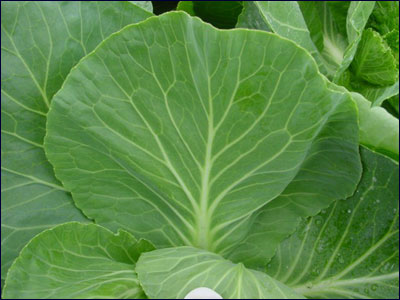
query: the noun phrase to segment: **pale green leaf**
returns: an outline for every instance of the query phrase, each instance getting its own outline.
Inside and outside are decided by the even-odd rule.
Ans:
[[[359,111],[360,143],[373,150],[388,156],[397,161],[399,161],[399,120],[393,116],[384,109],[376,106],[372,107],[370,102],[357,93],[352,93],[353,99],[356,101]]]
[[[151,1],[128,1],[138,6],[151,13],[153,12],[153,8],[152,3]]]
[[[340,128],[343,140],[336,140],[344,150],[335,157],[339,164],[350,161],[357,165],[359,157],[355,148],[358,144],[355,106],[347,94],[330,90],[311,56],[292,42],[270,33],[237,29],[229,31],[218,30],[198,19],[181,12],[172,12],[128,27],[108,39],[73,70],[54,100],[49,114],[46,150],[49,158],[66,187],[73,192],[75,201],[80,208],[97,222],[113,229],[121,227],[132,232],[139,237],[146,237],[158,246],[192,245],[221,253],[227,251],[246,236],[256,211],[280,195],[299,173],[301,168],[318,155],[310,147],[318,143],[319,133],[333,139],[338,135],[330,131],[332,123],[341,111],[348,117],[347,124]],[[349,171],[336,169],[334,176],[308,175],[335,182],[337,177],[347,177],[348,183],[334,187],[338,194],[353,192],[359,175],[357,167]],[[319,202],[312,208],[318,210]]]
[[[386,158],[362,147],[361,150],[364,172],[356,193],[350,198],[336,202],[316,216],[303,221],[295,233],[281,244],[278,249],[277,254],[267,267],[267,273],[276,279],[291,287],[298,292],[310,298],[343,299],[353,298],[370,299],[393,299],[398,298],[399,279],[398,217],[399,201],[399,172],[398,165]]]
[[[297,294],[287,287],[264,273],[245,268],[242,264],[234,264],[218,255],[207,251],[190,247],[178,247],[152,251],[141,255],[136,268],[141,285],[148,296],[152,299],[182,299],[191,291],[196,288],[202,287],[206,287],[215,291],[225,299],[302,299],[301,295]]]
[[[72,67],[86,54],[91,51],[107,36],[128,24],[146,19],[151,14],[127,2],[14,2],[2,1],[1,55],[2,69],[1,81],[2,133],[2,169],[1,174],[2,188],[1,197],[2,237],[1,248],[2,255],[1,278],[5,277],[8,268],[23,246],[38,233],[57,224],[73,220],[84,221],[87,220],[73,204],[70,194],[66,192],[54,175],[52,167],[47,160],[43,150],[46,116],[51,99],[60,87]]]
[[[137,240],[127,232],[122,230],[115,234],[100,226],[93,224],[86,225],[75,222],[71,222],[54,227],[39,234],[26,245],[10,269],[8,274],[3,292],[3,298],[10,299],[62,299],[89,298],[98,299],[102,298],[129,299],[135,298],[143,299],[145,295],[140,286],[135,269],[135,265],[141,253],[153,250],[154,246],[145,240]]]

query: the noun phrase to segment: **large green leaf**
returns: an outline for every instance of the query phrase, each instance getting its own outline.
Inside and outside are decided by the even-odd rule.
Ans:
[[[69,222],[45,231],[39,234],[26,245],[10,269],[6,281],[3,293],[3,299],[62,299],[83,298],[94,299],[98,298],[133,299],[142,299],[146,297],[141,288],[134,268],[140,254],[155,249],[147,240],[137,240],[131,235],[125,231],[121,230],[116,234],[104,228],[94,224],[85,225],[75,222]]]
[[[221,31],[183,12],[172,12],[128,27],[108,39],[73,70],[52,103],[49,115],[45,147],[49,158],[66,187],[71,190],[78,206],[97,222],[113,229],[121,227],[140,237],[146,237],[158,246],[192,245],[222,253],[245,237],[253,221],[253,213],[280,195],[299,173],[300,168],[319,155],[310,148],[322,133],[328,139],[336,134],[329,131],[334,120],[342,113],[348,117],[346,126],[336,128],[342,131],[343,141],[337,140],[343,151],[337,153],[335,164],[358,164],[358,151],[346,151],[358,144],[355,107],[347,94],[330,90],[308,53],[291,42],[276,35],[258,31],[241,30]],[[308,174],[323,181],[337,182],[337,177],[346,177],[348,182],[335,187],[338,194],[353,193],[359,175],[357,168],[347,172],[337,168],[332,176],[323,176],[318,172]],[[314,209],[318,211],[327,202],[315,201]],[[320,155],[319,165],[325,163]]]
[[[364,170],[362,178],[355,195],[345,200],[341,200],[336,202],[316,216],[303,221],[296,233],[282,243],[278,249],[277,254],[267,267],[267,273],[276,279],[292,287],[299,293],[311,298],[341,299],[348,298],[379,299],[393,299],[398,298],[399,279],[399,243],[398,239],[399,179],[399,166],[389,159],[361,147],[362,158]]]
[[[148,296],[152,299],[182,299],[192,290],[196,288],[203,287],[211,288],[219,294],[225,299],[300,299],[302,297],[294,292],[289,288],[265,274],[265,273],[247,269],[241,264],[234,264],[218,255],[210,252],[190,247],[178,247],[152,251],[144,254],[140,257],[136,268],[141,285]]]
[[[57,224],[73,220],[83,221],[87,220],[73,204],[70,194],[66,192],[54,175],[52,166],[48,163],[43,150],[46,116],[51,99],[60,87],[72,67],[86,54],[91,51],[107,36],[128,24],[146,19],[151,14],[128,2],[12,2],[2,1],[1,6],[2,17],[1,37],[2,86],[1,93],[2,121],[1,146],[2,160],[1,177],[2,185],[1,200],[2,233],[1,252],[1,278],[5,277],[8,268],[23,246],[34,236],[41,231]]]

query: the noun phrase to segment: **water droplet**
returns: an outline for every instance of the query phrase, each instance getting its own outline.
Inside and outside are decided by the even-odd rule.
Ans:
[[[344,262],[344,258],[342,257],[340,257],[338,261],[339,261],[339,263],[343,264]]]
[[[325,214],[326,212],[325,208],[324,210],[321,211],[322,214]]]
[[[271,268],[272,264],[270,262],[267,266],[267,268]]]
[[[323,222],[319,219],[318,219],[314,222],[318,225],[319,225]]]
[[[394,207],[393,212],[396,213],[397,211],[396,207],[395,209]]]
[[[313,283],[311,282],[307,282],[306,284],[306,288],[311,289],[313,287]]]
[[[372,180],[373,182],[377,182],[377,178],[375,177],[373,177]]]
[[[376,291],[378,287],[376,284],[373,284],[371,287],[371,289],[372,291]]]
[[[352,211],[353,210],[349,209],[348,208],[347,213],[351,213]]]
[[[377,198],[376,203],[380,203],[380,200],[378,199]]]

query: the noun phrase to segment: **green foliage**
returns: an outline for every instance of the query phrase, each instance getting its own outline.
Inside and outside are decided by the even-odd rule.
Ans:
[[[8,299],[41,298],[180,298],[209,289],[225,298],[398,298],[398,199],[399,195],[398,162],[399,157],[398,86],[398,1],[180,1],[176,11],[153,16],[153,4],[158,14],[161,3],[146,1],[88,2],[2,2],[2,212],[2,297]]]
[[[2,42],[2,87],[1,91],[2,119],[1,143],[2,162],[1,171],[3,188],[1,194],[2,202],[1,219],[2,257],[1,278],[5,278],[7,270],[22,248],[30,239],[43,230],[68,221],[88,221],[74,205],[69,192],[65,190],[54,175],[53,168],[45,157],[43,142],[46,130],[46,116],[53,96],[61,87],[65,78],[73,66],[85,55],[93,50],[105,37],[126,25],[143,20],[152,14],[128,2],[111,3],[107,2],[2,2]]]

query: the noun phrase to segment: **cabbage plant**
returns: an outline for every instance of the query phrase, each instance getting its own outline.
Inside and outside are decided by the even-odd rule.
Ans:
[[[2,266],[2,295],[3,299],[46,298],[54,299],[93,298],[179,299],[198,297],[250,299],[350,298],[398,298],[398,212],[399,206],[398,149],[398,2],[183,1],[175,10],[154,16],[150,1],[85,2],[20,2],[2,1]]]

